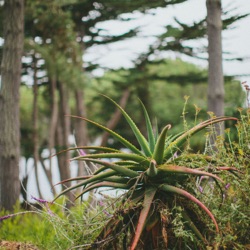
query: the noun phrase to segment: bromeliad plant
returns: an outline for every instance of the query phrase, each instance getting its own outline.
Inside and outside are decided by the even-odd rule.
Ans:
[[[224,170],[234,171],[234,168],[216,166],[216,160],[201,154],[189,154],[176,156],[185,142],[197,132],[211,125],[228,120],[238,120],[232,117],[217,117],[202,122],[188,130],[174,136],[168,136],[170,125],[165,126],[160,134],[154,132],[147,111],[142,103],[147,129],[147,140],[142,134],[129,115],[113,100],[107,97],[121,112],[130,126],[141,148],[139,149],[120,135],[104,126],[86,118],[74,116],[90,123],[108,132],[128,149],[129,153],[106,147],[83,146],[74,149],[92,150],[89,154],[79,156],[72,159],[89,162],[100,165],[99,169],[89,176],[83,176],[66,180],[60,183],[76,180],[79,182],[60,193],[56,198],[70,191],[83,187],[82,192],[77,196],[80,197],[91,190],[103,187],[108,187],[125,190],[119,207],[102,231],[92,247],[108,249],[118,242],[125,249],[163,249],[175,246],[174,240],[175,236],[171,224],[174,220],[176,207],[180,208],[181,218],[185,226],[203,247],[209,245],[209,237],[203,235],[204,229],[209,230],[209,223],[203,217],[210,218],[214,225],[212,232],[219,233],[219,227],[212,213],[196,196],[195,188],[190,187],[189,183],[192,178],[208,178],[222,191],[223,180],[219,177],[219,173]],[[195,159],[203,163],[203,167],[196,168],[189,165],[182,165],[184,157],[188,161]],[[214,167],[207,168],[208,164]],[[197,209],[197,204],[201,209]]]

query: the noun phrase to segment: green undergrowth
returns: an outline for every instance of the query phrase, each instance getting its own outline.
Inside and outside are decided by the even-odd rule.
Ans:
[[[199,220],[201,224],[197,225],[198,230],[202,229],[204,224],[208,228],[213,228],[213,222],[199,209],[197,209],[197,205],[187,204],[184,199],[173,200],[172,207],[163,207],[161,217],[162,219],[167,218],[172,221],[168,236],[171,248],[167,249],[223,249],[235,249],[241,250],[250,249],[250,156],[250,109],[240,109],[240,118],[238,122],[225,131],[225,137],[217,137],[216,144],[216,150],[207,144],[204,152],[211,157],[210,163],[206,165],[206,161],[202,162],[200,158],[191,157],[189,149],[183,152],[183,158],[179,158],[180,165],[185,165],[190,168],[205,168],[206,171],[215,171],[213,164],[213,159],[218,163],[219,169],[227,168],[236,169],[238,171],[218,172],[220,178],[225,181],[221,185],[222,191],[215,187],[215,182],[209,178],[192,176],[187,181],[186,188],[194,193],[198,199],[204,203],[210,210],[213,214],[218,224],[220,232],[215,238],[213,248],[202,248],[199,244],[195,235],[189,228],[186,220],[183,221],[183,207],[177,204],[185,205],[194,221]],[[65,201],[63,197],[58,199],[53,205],[49,203],[45,203],[42,210],[35,209],[32,211],[21,211],[18,207],[14,210],[17,215],[0,222],[0,239],[5,240],[27,242],[34,244],[41,249],[87,249],[93,247],[91,245],[96,239],[105,225],[113,215],[122,220],[127,211],[132,210],[128,203],[124,204],[128,207],[121,206],[122,195],[120,199],[115,199],[107,196],[103,196],[101,201],[91,200],[91,206],[89,201],[80,202],[74,207],[67,211],[63,205]],[[204,232],[204,237],[208,240],[214,237],[214,233],[208,230]],[[118,245],[119,249],[123,249],[121,240],[123,232],[121,231],[117,238]],[[139,203],[135,205],[134,215],[136,216],[137,211],[143,204]],[[0,217],[7,215],[7,211],[0,211]]]
[[[84,202],[75,206],[69,210],[67,209],[57,202],[53,204],[48,204],[41,209],[33,208],[32,211],[27,211],[19,209],[19,206],[16,206],[15,210],[11,216],[13,216],[0,222],[0,240],[15,241],[31,243],[42,250],[52,249],[73,249],[74,246],[85,245],[92,241],[96,236],[108,218],[106,214],[102,211],[104,207],[97,205],[94,207],[90,207],[87,202]],[[10,214],[6,211],[1,211],[0,217]]]

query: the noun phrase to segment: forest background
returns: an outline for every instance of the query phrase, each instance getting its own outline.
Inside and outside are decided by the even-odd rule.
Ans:
[[[20,87],[20,108],[21,156],[20,173],[22,200],[30,200],[31,195],[42,198],[50,199],[63,187],[53,188],[54,184],[73,175],[86,174],[83,162],[67,164],[72,156],[69,152],[53,158],[49,156],[63,149],[73,146],[96,144],[121,146],[100,131],[64,114],[85,116],[118,131],[131,141],[134,141],[119,113],[100,93],[107,95],[115,100],[131,114],[141,130],[145,130],[141,121],[142,115],[140,111],[138,97],[142,100],[152,117],[156,117],[158,126],[162,127],[168,123],[172,124],[172,134],[183,129],[182,113],[185,100],[183,96],[191,96],[186,108],[186,120],[193,125],[196,111],[201,109],[199,119],[207,118],[207,83],[208,79],[207,62],[206,9],[205,1],[198,1],[203,6],[197,7],[197,1],[155,1],[151,3],[123,1],[79,1],[81,0],[50,1],[26,0],[24,11],[24,47],[22,59],[22,83]],[[247,38],[240,38],[236,31],[240,29],[245,31],[244,35],[250,34],[245,26],[249,20],[248,14],[249,4],[245,1],[223,1],[223,42],[225,77],[225,115],[238,116],[237,108],[245,105],[245,95],[239,80],[248,80],[249,72],[249,53],[246,49]],[[192,146],[196,150],[202,150],[203,142],[199,135]],[[169,16],[157,27],[152,25],[156,16]],[[195,16],[188,5],[193,3],[197,8],[197,19],[188,19],[187,16]],[[4,24],[1,28],[1,38],[4,30]],[[154,31],[150,32],[150,25]],[[119,51],[114,54],[113,49]]]

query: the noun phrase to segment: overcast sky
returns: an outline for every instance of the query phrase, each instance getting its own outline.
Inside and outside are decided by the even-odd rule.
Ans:
[[[142,26],[139,38],[135,38],[109,45],[94,47],[85,55],[85,61],[96,60],[104,66],[112,68],[127,67],[132,67],[133,63],[132,62],[138,55],[140,53],[147,50],[148,45],[154,42],[156,40],[149,35],[159,34],[164,31],[164,25],[173,24],[173,18],[176,17],[182,22],[189,24],[195,21],[199,21],[206,16],[206,0],[190,0],[184,3],[166,8],[159,8],[155,11],[155,15],[143,15],[139,13],[134,14],[137,20],[123,23],[116,21],[108,21],[98,26],[98,27],[107,29],[107,32],[114,34],[120,34],[127,31],[129,29],[138,26]],[[232,53],[232,57],[250,57],[250,48],[249,44],[250,38],[250,16],[234,24],[234,29],[223,31],[223,50]],[[232,62],[224,62],[224,73],[228,75],[243,74],[250,74],[250,60],[246,60],[243,62],[236,61]],[[238,8],[233,13],[241,14],[250,13],[250,0],[222,0],[222,7],[227,9]],[[183,59],[190,61],[202,66],[207,67],[207,62],[200,60],[194,60],[188,57],[182,56]],[[242,80],[249,80],[250,77],[242,77]],[[205,40],[199,42],[199,44],[206,44]],[[170,52],[168,55],[173,56]]]

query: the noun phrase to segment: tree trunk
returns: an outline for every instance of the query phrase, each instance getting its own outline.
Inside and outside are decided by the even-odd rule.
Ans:
[[[55,138],[56,130],[58,115],[58,105],[56,93],[56,77],[54,76],[52,76],[50,80],[50,85],[51,103],[51,114],[50,119],[49,136],[48,141],[49,147],[50,157],[52,154],[53,154],[53,150],[55,146]],[[49,162],[49,169],[51,172],[52,166],[52,159],[51,156]]]
[[[69,148],[70,122],[70,118],[65,115],[70,115],[70,112],[68,100],[68,91],[62,83],[59,83],[60,101],[60,109],[57,127],[57,143],[58,151]],[[67,151],[63,153],[58,155],[58,162],[60,175],[60,179],[63,180],[69,179],[71,177],[69,165],[70,153],[71,152]],[[67,195],[70,202],[66,204],[68,207],[72,204],[74,199],[73,194],[72,192],[68,192]],[[68,182],[63,185],[63,189],[64,189],[68,188],[71,184],[72,183]]]
[[[75,133],[76,145],[79,146],[87,146],[88,144],[88,137],[87,124],[81,120],[79,119],[75,119]],[[86,117],[86,108],[83,99],[84,94],[82,90],[77,90],[75,91],[76,107],[76,115],[82,117]],[[87,172],[85,167],[86,165],[87,164],[82,161],[78,161],[78,171],[77,175],[80,176],[86,175],[89,173]]]
[[[37,60],[34,54],[33,59],[33,67],[34,71],[33,76],[33,155],[35,172],[35,176],[37,184],[37,187],[39,198],[43,198],[42,195],[39,183],[38,165],[39,159],[39,147],[38,128],[38,92],[37,73]]]
[[[56,193],[54,184],[56,183],[53,183],[52,174],[51,170],[46,168],[44,160],[40,154],[39,156],[39,162],[40,162],[43,169],[45,173],[48,180],[49,184],[51,188],[51,191],[53,195],[54,197]]]
[[[21,78],[21,62],[23,47],[23,35],[24,31],[23,27],[24,19],[24,4],[23,0],[9,0],[4,2],[3,12],[3,35],[4,39],[3,54],[1,65],[0,105],[0,115],[1,119],[0,126],[0,201],[0,208],[4,208],[8,210],[12,210],[20,195],[19,166],[20,148],[19,103],[19,89]]]
[[[221,0],[206,0],[207,10],[207,24],[208,46],[208,57],[209,55],[208,64],[208,111],[213,112],[215,116],[224,116],[224,83],[222,63],[222,31],[221,8]],[[224,129],[224,125],[219,125],[215,127],[216,135],[222,134]]]

